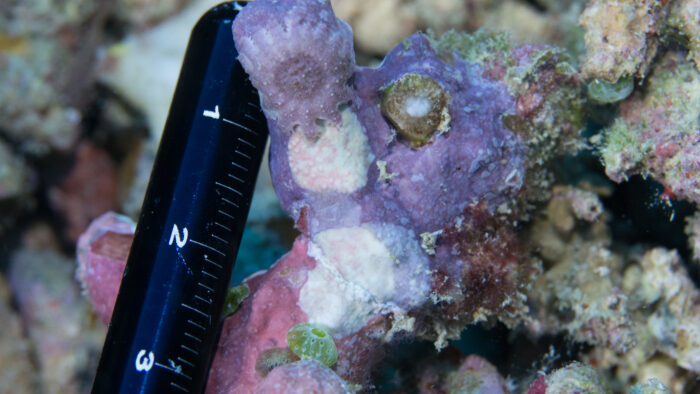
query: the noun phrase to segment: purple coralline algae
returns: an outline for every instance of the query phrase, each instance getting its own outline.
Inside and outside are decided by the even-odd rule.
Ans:
[[[265,384],[275,369],[263,378],[251,366],[270,349],[287,346],[285,334],[294,325],[307,322],[324,328],[337,345],[338,363],[332,367],[341,378],[356,384],[366,384],[369,372],[380,357],[382,345],[397,337],[416,336],[433,339],[438,350],[470,323],[494,318],[514,325],[527,311],[524,294],[536,269],[514,233],[515,221],[532,192],[522,184],[535,168],[543,170],[553,153],[544,148],[563,146],[575,151],[579,127],[582,81],[560,52],[545,46],[514,47],[505,36],[449,34],[443,40],[416,33],[390,52],[378,68],[363,68],[355,66],[350,27],[334,17],[328,1],[257,1],[244,9],[234,23],[233,30],[242,63],[258,88],[271,132],[270,169],[283,208],[291,214],[301,233],[293,252],[267,272],[250,280],[251,295],[223,327],[222,350],[230,338],[255,331],[243,356],[227,348],[215,358],[209,390],[246,390]],[[266,294],[275,292],[279,285],[294,298],[272,302]],[[288,315],[287,321],[261,322],[256,309],[263,305],[270,321]],[[568,104],[572,108],[563,114],[557,109]]]
[[[258,89],[271,133],[270,166],[273,183],[283,208],[290,213],[301,233],[290,252],[267,270],[244,281],[251,293],[225,323],[207,387],[210,392],[252,392],[277,388],[292,375],[313,375],[305,384],[317,385],[318,374],[333,374],[347,391],[370,386],[370,373],[383,356],[383,348],[397,338],[419,337],[432,340],[439,351],[473,322],[499,320],[512,327],[527,318],[526,294],[539,267],[516,232],[534,202],[548,197],[551,184],[548,165],[553,156],[579,149],[584,91],[582,80],[563,52],[544,45],[515,46],[506,35],[448,33],[439,38],[420,34],[412,35],[390,52],[378,68],[358,67],[355,63],[351,28],[335,17],[328,1],[257,1],[245,7],[232,26],[241,62]],[[101,275],[99,265],[119,266],[115,252],[129,238],[95,230],[110,225],[97,223],[79,244],[81,277],[104,321],[111,311],[109,290],[95,298],[106,282],[115,282],[115,274]],[[486,387],[505,386],[496,369],[479,364],[456,373],[450,381],[456,387],[468,385],[478,374]],[[307,352],[293,334],[301,326],[323,336],[323,351],[319,353],[315,341]]]
[[[429,339],[441,353],[392,375],[401,390],[425,392],[506,392],[531,381],[504,379],[495,367],[479,356],[464,357],[447,344],[471,324],[481,322],[521,328],[521,336],[565,335],[568,341],[588,346],[574,357],[581,361],[540,376],[530,386],[529,393],[590,392],[629,392],[659,392],[688,390],[700,369],[700,294],[678,252],[656,245],[631,245],[612,237],[613,214],[603,202],[615,197],[607,180],[579,180],[575,186],[554,183],[576,181],[551,169],[554,156],[575,154],[587,144],[579,135],[586,121],[604,121],[603,131],[587,141],[602,160],[608,177],[618,183],[636,174],[653,177],[665,186],[664,196],[699,202],[697,141],[700,87],[697,68],[698,0],[536,1],[545,11],[508,0],[498,1],[488,11],[482,0],[467,2],[479,7],[466,25],[493,24],[512,9],[534,21],[522,28],[529,42],[553,42],[575,49],[568,52],[544,44],[518,45],[505,33],[417,33],[401,41],[375,69],[356,65],[351,28],[335,17],[328,0],[257,0],[243,8],[232,27],[241,62],[258,89],[271,133],[270,164],[272,181],[282,205],[301,232],[288,253],[267,270],[251,276],[233,291],[207,386],[209,392],[349,392],[373,390],[385,354],[404,341]],[[79,242],[79,276],[103,321],[108,321],[133,228],[127,220],[109,215],[98,219]],[[373,15],[427,4],[424,0],[392,1],[372,6]],[[685,229],[697,259],[700,221],[696,213]],[[354,11],[349,20],[359,26],[365,17]],[[337,2],[346,10],[368,2]],[[464,6],[447,0],[429,6]],[[617,108],[611,122],[602,113]]]

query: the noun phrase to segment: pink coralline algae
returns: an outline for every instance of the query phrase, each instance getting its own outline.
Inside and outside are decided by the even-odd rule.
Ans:
[[[268,270],[245,280],[251,292],[238,311],[225,321],[207,386],[209,392],[285,392],[291,375],[322,392],[351,391],[370,384],[370,373],[383,356],[384,346],[397,338],[419,337],[433,340],[439,350],[468,324],[489,319],[515,325],[526,315],[525,296],[537,268],[515,231],[529,199],[547,184],[546,177],[532,171],[543,171],[557,146],[576,147],[582,81],[557,50],[544,46],[517,47],[501,36],[451,34],[441,39],[416,33],[388,54],[379,68],[357,67],[354,58],[351,28],[335,17],[327,0],[258,0],[245,7],[234,22],[233,32],[242,63],[259,92],[271,132],[270,165],[273,182],[283,208],[290,213],[301,232],[291,251]],[[302,322],[330,334],[337,348],[337,362],[327,368],[315,360],[298,360],[288,351],[287,332]],[[88,244],[81,264],[88,266],[102,254]],[[331,378],[318,382],[318,374],[338,375],[338,385]],[[86,276],[87,286],[108,279]],[[502,380],[487,381],[486,385],[503,386]],[[494,367],[486,372],[500,378]]]
[[[482,357],[475,355],[470,355],[463,359],[456,368],[452,368],[452,363],[446,360],[437,360],[433,359],[417,368],[417,392],[421,394],[460,393],[466,393],[501,394],[510,392],[506,381],[495,367]],[[406,391],[412,392],[414,391],[406,389]],[[404,392],[402,389],[397,392]]]
[[[109,323],[128,255],[129,248],[133,239],[135,225],[129,218],[109,212],[94,220],[78,240],[77,248],[79,263],[79,267],[76,275],[89,295],[95,309],[105,324]]]
[[[574,394],[579,393],[600,394],[612,392],[601,378],[593,367],[577,362],[575,362],[545,375],[541,375],[532,383],[526,394]]]

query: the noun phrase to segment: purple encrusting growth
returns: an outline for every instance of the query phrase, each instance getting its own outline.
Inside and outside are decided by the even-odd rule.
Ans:
[[[332,10],[324,0],[294,2],[271,1],[262,6],[246,7],[244,12],[246,23],[235,23],[234,30],[240,62],[250,74],[253,84],[260,87],[262,105],[268,118],[275,121],[278,131],[289,134],[297,128],[307,131],[313,129],[317,119],[336,122],[340,120],[338,106],[354,98],[350,83],[355,64],[351,28],[344,22],[336,18]],[[291,97],[289,91],[295,92]]]
[[[334,368],[340,377],[360,384],[366,380],[383,345],[396,336],[417,335],[435,339],[436,348],[441,348],[466,325],[493,315],[511,321],[525,310],[520,291],[531,271],[528,263],[519,268],[521,253],[504,216],[498,216],[522,191],[527,165],[526,148],[521,136],[503,126],[502,115],[517,115],[516,100],[502,81],[490,79],[482,65],[454,56],[447,61],[427,36],[416,33],[389,54],[377,69],[355,66],[350,28],[334,17],[329,1],[258,0],[243,9],[232,26],[242,64],[259,92],[271,134],[270,166],[272,179],[283,208],[293,216],[300,231],[298,254],[304,256],[299,278],[289,283],[296,293],[294,319],[324,327],[338,347],[338,361]],[[235,315],[221,337],[249,335],[251,353],[241,358],[225,352],[215,359],[211,387],[228,386],[236,379],[235,387],[255,386],[261,378],[252,367],[269,347],[286,347],[276,338],[249,334],[271,330],[268,325],[243,317],[254,304],[249,303],[243,313]],[[289,313],[289,305],[275,303],[266,306],[264,321],[278,313]],[[251,292],[251,297],[273,294],[281,289],[261,288]],[[241,365],[239,378],[230,378],[231,365]]]
[[[527,294],[537,268],[517,230],[530,202],[549,192],[545,166],[560,147],[576,146],[582,81],[560,52],[545,46],[514,46],[502,35],[448,33],[439,39],[416,33],[394,49],[376,69],[355,66],[350,27],[334,17],[329,0],[257,0],[244,8],[232,25],[241,62],[259,91],[271,134],[270,162],[271,176],[282,207],[292,215],[300,232],[291,251],[266,271],[245,279],[249,294],[238,311],[225,320],[207,385],[209,393],[266,391],[291,377],[304,378],[304,385],[315,388],[331,374],[351,384],[339,391],[369,387],[371,375],[389,342],[416,337],[432,340],[439,351],[468,325],[488,318],[513,326],[522,322],[527,313]],[[317,327],[337,355],[324,360],[330,369],[288,356],[298,344],[288,332],[295,327]],[[111,261],[108,248],[82,248],[86,267]],[[111,279],[90,268],[82,278],[91,290]],[[112,305],[103,305],[103,317]]]
[[[514,112],[514,101],[503,85],[482,78],[480,66],[460,61],[450,66],[438,58],[425,35],[417,34],[410,37],[403,46],[399,46],[389,53],[378,69],[358,68],[355,79],[359,97],[358,114],[365,125],[372,150],[378,160],[386,161],[386,170],[397,175],[388,182],[376,181],[374,170],[369,183],[374,192],[381,192],[384,198],[375,201],[396,201],[405,211],[419,233],[438,230],[465,210],[466,206],[482,203],[490,211],[514,196],[522,186],[524,167],[524,150],[517,137],[510,131],[503,128],[499,118],[503,113]],[[395,137],[395,133],[377,109],[380,89],[408,72],[428,76],[439,83],[452,96],[448,108],[450,121],[448,131],[433,138],[431,143],[416,150]],[[381,214],[381,210],[368,213]]]
[[[244,9],[233,26],[241,61],[259,90],[272,134],[271,169],[274,183],[283,207],[297,219],[305,207],[310,234],[330,228],[351,226],[372,222],[393,222],[409,228],[418,234],[441,229],[470,205],[482,204],[490,211],[513,197],[521,188],[524,175],[524,150],[516,135],[504,128],[499,118],[504,113],[515,113],[515,103],[504,85],[485,79],[479,66],[459,60],[450,65],[439,59],[425,35],[417,34],[389,53],[380,67],[375,69],[354,66],[351,31],[344,23],[334,17],[329,4],[323,1],[267,1]],[[290,135],[300,131],[310,138],[317,138],[326,123],[340,124],[343,110],[348,110],[358,117],[369,146],[367,162],[372,164],[359,169],[366,171],[363,186],[344,193],[333,190],[314,191],[299,185],[288,160]],[[384,88],[403,75],[409,73],[430,77],[444,88],[451,97],[447,111],[449,117],[447,131],[436,133],[426,145],[416,149],[396,136],[396,132],[382,115],[378,106]]]

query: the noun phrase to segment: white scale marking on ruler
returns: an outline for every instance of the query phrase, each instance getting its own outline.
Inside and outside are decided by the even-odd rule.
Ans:
[[[194,326],[206,331],[206,328],[197,323],[193,321],[188,319],[187,322],[193,325]],[[181,361],[183,361],[182,359]]]
[[[221,210],[217,210],[217,212],[233,220],[235,220],[235,218],[231,215]]]
[[[235,150],[235,154],[236,153],[248,159],[251,159],[251,156],[248,155],[239,151],[240,150]]]
[[[192,367],[196,366],[192,363],[179,356],[178,355],[177,359],[182,362]]]
[[[210,316],[207,314],[195,308],[184,303],[181,303],[182,306],[195,312],[207,318],[208,319],[210,319]]]
[[[222,197],[221,200],[229,204],[235,206],[233,207],[239,208],[239,205],[233,202],[232,201]]]
[[[209,263],[212,264],[217,267],[221,269],[223,268],[222,265],[219,264],[211,260],[206,257],[205,256],[204,260]]]
[[[185,332],[184,335],[192,339],[193,339],[199,343],[203,342],[202,341],[201,339],[187,332]]]
[[[230,228],[220,223],[216,222],[214,222],[215,225],[220,227],[230,232],[231,231],[233,231]]]
[[[225,118],[221,118],[221,120],[227,123],[232,124],[240,128],[253,134],[257,136],[259,134],[258,133],[251,129],[241,124]]]
[[[231,162],[231,164],[247,172],[248,170],[247,168],[238,164],[234,162]]]
[[[255,145],[244,139],[239,137],[237,140],[251,147],[251,148],[255,148]]]
[[[184,345],[180,345],[181,348],[190,352],[198,356],[199,354],[198,352]]]
[[[217,236],[214,234],[212,234],[212,237],[223,243],[228,244],[230,243],[226,240],[222,238]]]
[[[206,275],[216,280],[219,280],[217,279],[219,278],[214,275],[206,271],[202,270],[202,274]]]
[[[258,135],[258,133],[252,129],[249,128],[241,124],[225,118],[220,117],[219,106],[215,105],[214,111],[208,110],[204,110],[202,114],[204,117],[208,117],[214,119],[220,119],[225,122],[234,125],[255,135]],[[252,117],[247,114],[243,115],[257,122],[259,122],[258,120]],[[256,109],[258,107],[253,104]],[[248,144],[252,146],[249,142]],[[252,103],[248,103],[249,105]]]
[[[226,174],[231,178],[234,179],[242,183],[246,183],[245,182],[244,180],[233,175],[229,173],[230,174]]]
[[[173,382],[170,382],[170,386],[177,388],[187,393],[189,393],[189,390],[180,386]]]
[[[170,366],[166,365],[156,362],[155,365],[159,367],[180,375],[188,379],[188,380],[192,380],[192,378],[186,374],[182,372],[182,366],[175,364],[174,360],[168,359]]]
[[[231,187],[217,181],[216,180],[215,184],[226,189],[231,191],[239,195],[239,196],[243,196],[243,194],[235,189]]]
[[[199,245],[216,253],[219,254],[224,257],[226,256],[225,253],[222,252],[212,247],[201,242],[196,241],[192,239],[190,239],[190,242]]]
[[[260,120],[254,117],[247,113],[245,113],[244,116],[245,117],[252,120],[253,121],[257,123],[260,123]]]

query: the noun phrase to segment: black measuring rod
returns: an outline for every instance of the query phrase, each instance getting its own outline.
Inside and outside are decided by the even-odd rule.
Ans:
[[[223,304],[249,209],[268,134],[265,118],[259,106],[259,98],[237,58],[231,27],[232,21],[245,2],[230,2],[216,6],[203,15],[193,29],[155,161],[92,390],[94,394],[114,393],[199,393],[203,391],[218,339]]]

